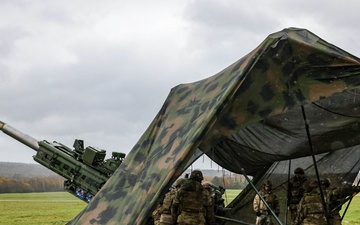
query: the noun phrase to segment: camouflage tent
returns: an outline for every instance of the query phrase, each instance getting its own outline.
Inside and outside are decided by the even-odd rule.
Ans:
[[[290,28],[270,35],[253,51],[214,76],[192,83],[179,85],[173,88],[158,114],[117,171],[108,181],[89,205],[70,224],[145,224],[160,197],[164,195],[171,183],[175,181],[189,165],[204,153],[222,167],[236,173],[246,173],[254,176],[254,183],[260,187],[262,180],[274,176],[276,186],[281,187],[283,183],[282,175],[288,174],[289,163],[293,162],[291,167],[301,164],[311,173],[313,164],[310,159],[313,150],[321,167],[328,172],[335,168],[336,173],[351,181],[359,170],[359,152],[357,147],[360,143],[360,88],[360,59],[323,40],[305,29]],[[244,191],[243,201],[236,200],[232,204],[234,217],[252,222],[254,218],[242,218],[239,212],[249,210],[244,204],[254,196],[250,192]],[[304,120],[308,126],[307,131]]]

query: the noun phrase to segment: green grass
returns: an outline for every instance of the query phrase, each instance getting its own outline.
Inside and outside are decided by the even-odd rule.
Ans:
[[[70,194],[66,192],[54,192],[50,193],[38,193],[16,194],[0,194],[0,225],[63,225],[70,221],[86,207],[86,203],[83,202]],[[355,196],[352,201],[350,206],[343,221],[343,225],[360,225],[360,196]],[[226,190],[226,194],[227,198],[226,203],[230,203],[238,194],[241,190]]]
[[[70,194],[66,192],[54,192],[50,193],[37,193],[15,194],[0,194],[0,224],[9,225],[51,225],[63,225],[71,220],[86,207],[86,203],[83,202]]]
[[[225,198],[225,205],[227,205],[234,199],[235,199],[237,195],[242,191],[238,189],[226,189],[226,191],[224,195],[223,196],[224,200]]]
[[[350,205],[342,222],[343,225],[349,224],[347,225],[360,225],[360,196],[358,195],[356,195],[352,200]],[[342,208],[341,214],[340,214],[341,216],[346,207],[346,205],[345,204]]]

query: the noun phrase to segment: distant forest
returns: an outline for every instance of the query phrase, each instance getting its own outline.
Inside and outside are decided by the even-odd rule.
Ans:
[[[64,179],[55,173],[48,169],[40,165],[36,164],[15,163],[9,162],[0,162],[0,193],[18,193],[41,192],[51,192],[64,191],[63,182],[64,184]]]
[[[0,193],[18,193],[41,192],[51,192],[64,191],[63,183],[65,179],[43,166],[38,164],[15,163],[11,162],[0,162]],[[242,175],[226,173],[222,171],[213,170],[202,170],[204,176],[204,180],[212,183],[217,186],[221,186],[227,189],[242,189],[247,185],[247,181]],[[191,172],[189,170],[184,172],[184,175]]]
[[[242,189],[246,187],[248,183],[246,179],[243,175],[231,173],[228,171],[224,170],[220,170],[204,169],[206,170],[201,170],[203,174],[204,178],[204,181],[208,181],[212,183],[213,185],[217,186],[221,186],[227,189]],[[185,174],[190,174],[191,172],[192,171],[188,170],[184,172],[183,176],[184,178]]]
[[[0,177],[0,194],[3,193],[19,193],[42,192],[55,192],[64,191],[63,182],[64,184],[64,179],[57,177],[42,177],[26,179],[17,179],[4,177]]]

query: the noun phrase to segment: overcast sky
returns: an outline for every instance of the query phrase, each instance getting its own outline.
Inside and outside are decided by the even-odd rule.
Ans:
[[[225,68],[254,49],[270,34],[289,27],[305,28],[331,43],[359,57],[360,53],[360,1],[355,0],[339,1],[299,1],[277,0],[266,1],[224,0],[184,0],[172,1],[164,0],[140,1],[104,0],[100,1],[84,0],[59,1],[39,0],[1,0],[0,5],[0,120],[40,140],[56,141],[72,147],[74,139],[83,139],[86,146],[95,146],[106,150],[110,153],[114,151],[129,152],[149,125],[159,111],[171,88],[179,84],[197,81],[213,75]],[[0,161],[34,163],[32,156],[35,152],[0,132]],[[199,167],[214,167],[214,164],[200,162]]]

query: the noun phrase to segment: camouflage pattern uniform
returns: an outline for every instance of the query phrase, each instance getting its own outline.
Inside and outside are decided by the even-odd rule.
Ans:
[[[253,202],[253,208],[257,216],[256,221],[256,225],[273,225],[271,213],[268,209],[264,203],[260,198],[259,195],[256,195]],[[271,191],[272,185],[271,181],[267,181],[264,186],[264,189],[259,192],[261,196],[265,199],[266,202],[275,213],[278,216],[280,212],[279,203],[276,195]]]
[[[339,211],[340,211],[341,207],[340,207],[337,209],[335,209],[340,203],[341,202],[337,199],[342,198],[338,195],[340,195],[339,189],[337,188],[331,188],[330,185],[330,180],[328,179],[323,179],[325,180],[321,180],[321,184],[325,194],[326,194],[326,201],[328,205],[329,213],[332,225],[341,225],[341,219]],[[333,211],[334,208],[335,210]]]
[[[214,207],[214,213],[217,217],[218,216],[226,217],[225,205],[224,201],[225,201],[222,197],[222,196],[226,189],[221,186],[220,186],[217,188],[215,188],[216,186],[207,181],[206,181],[202,183],[203,187],[207,190],[212,198],[213,203]],[[225,224],[226,221],[218,218],[215,218],[215,221],[217,225],[221,225]]]
[[[295,220],[295,225],[327,225],[327,220],[324,212],[325,212],[321,196],[320,190],[318,186],[318,182],[316,181],[312,181],[308,183],[309,187],[309,191],[306,191],[306,192],[300,201],[299,205],[298,206],[298,214],[296,219]]]
[[[154,225],[160,225],[160,221],[161,211],[162,203],[161,203],[159,204],[158,204],[157,208],[152,212],[152,216],[154,220]]]
[[[161,209],[161,215],[159,221],[159,225],[171,225],[175,224],[176,220],[174,223],[171,213],[172,204],[176,194],[176,190],[182,186],[182,184],[187,180],[183,178],[181,178],[177,180],[170,189],[170,190],[165,196]]]
[[[203,177],[202,173],[198,170],[194,170],[191,174],[189,179],[177,190],[172,206],[172,210],[173,220],[177,221],[178,225],[206,225],[204,224],[215,225],[215,220],[213,206],[213,201],[209,193],[201,184]]]
[[[288,200],[288,207],[290,214],[291,220],[294,222],[297,216],[298,206],[299,203],[304,194],[304,190],[303,186],[307,179],[304,175],[304,170],[301,168],[296,168],[294,171],[295,176],[289,181]]]

